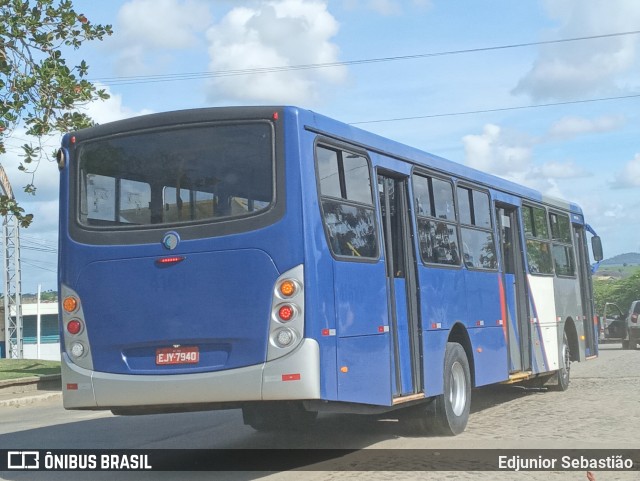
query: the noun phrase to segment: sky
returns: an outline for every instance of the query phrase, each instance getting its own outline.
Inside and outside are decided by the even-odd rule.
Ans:
[[[192,108],[237,105],[297,105],[435,154],[506,178],[582,205],[588,223],[602,236],[606,258],[640,249],[640,3],[636,0],[495,0],[483,2],[464,0],[137,0],[101,2],[74,0],[75,9],[94,23],[111,24],[115,34],[101,42],[91,42],[66,53],[69,65],[77,65],[83,58],[90,65],[88,78],[110,92],[111,99],[83,107],[98,124],[148,113]],[[17,171],[18,146],[24,143],[18,130],[7,143],[10,152],[0,158],[22,207],[36,216],[31,227],[21,230],[23,293],[56,288],[58,201],[58,174],[55,162],[42,162],[34,179],[38,190],[35,198],[21,192],[31,178]],[[272,68],[337,63],[332,67],[275,70]],[[53,152],[60,139],[58,135],[49,141]],[[260,67],[270,72],[246,72]]]

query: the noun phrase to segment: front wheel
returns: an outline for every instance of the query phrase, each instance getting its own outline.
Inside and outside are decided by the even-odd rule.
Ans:
[[[466,427],[469,418],[471,399],[471,379],[468,359],[462,346],[457,343],[449,342],[446,346],[443,377],[443,394],[436,397],[432,403],[433,421],[433,428],[436,433],[446,435],[456,435],[462,433]]]

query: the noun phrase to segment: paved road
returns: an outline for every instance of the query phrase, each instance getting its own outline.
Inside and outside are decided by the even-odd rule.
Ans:
[[[384,419],[339,415],[321,415],[316,426],[306,433],[283,435],[258,433],[243,425],[240,412],[234,411],[131,417],[118,417],[102,412],[69,412],[62,409],[59,401],[50,401],[31,406],[0,408],[0,447],[9,449],[28,448],[50,449],[109,448],[151,449],[156,448],[411,448],[443,449],[460,448],[640,448],[640,350],[623,352],[618,344],[601,346],[600,358],[583,363],[573,363],[571,369],[572,382],[568,392],[532,392],[513,387],[484,388],[474,391],[471,416],[466,432],[456,437],[416,436],[405,424],[391,417]],[[216,473],[180,474],[179,479],[229,479],[240,480],[264,478],[270,480],[373,479],[499,479],[587,480],[584,472],[551,473],[441,472],[391,472],[395,463],[379,467],[390,471],[348,472]],[[87,474],[75,478],[67,473],[3,473],[4,479],[88,479]],[[91,479],[176,479],[176,473],[151,473],[147,476],[106,473],[91,473]],[[596,481],[638,479],[637,473],[597,472]]]

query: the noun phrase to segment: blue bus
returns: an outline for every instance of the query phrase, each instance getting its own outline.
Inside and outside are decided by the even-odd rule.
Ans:
[[[242,408],[244,422],[259,430],[301,428],[313,422],[319,412],[380,413],[404,407],[416,424],[436,433],[458,434],[466,428],[473,388],[498,383],[547,383],[563,391],[569,387],[571,362],[598,356],[587,233],[592,233],[592,257],[602,259],[602,245],[576,204],[553,199],[527,188],[392,141],[310,111],[292,107],[237,107],[200,109],[154,114],[93,127],[65,135],[57,159],[61,174],[59,274],[63,395],[65,409],[107,410],[124,414]]]

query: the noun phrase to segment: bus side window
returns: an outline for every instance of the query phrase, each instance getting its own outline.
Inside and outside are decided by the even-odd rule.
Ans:
[[[364,156],[342,150],[321,146],[316,148],[316,161],[322,213],[328,244],[334,255],[342,257],[361,258],[378,258],[378,245],[375,227],[375,215],[372,198],[369,162]]]
[[[460,260],[459,244],[454,204],[453,185],[448,181],[427,176],[414,174],[412,177],[415,200],[420,252],[423,262],[450,265],[460,265]]]

